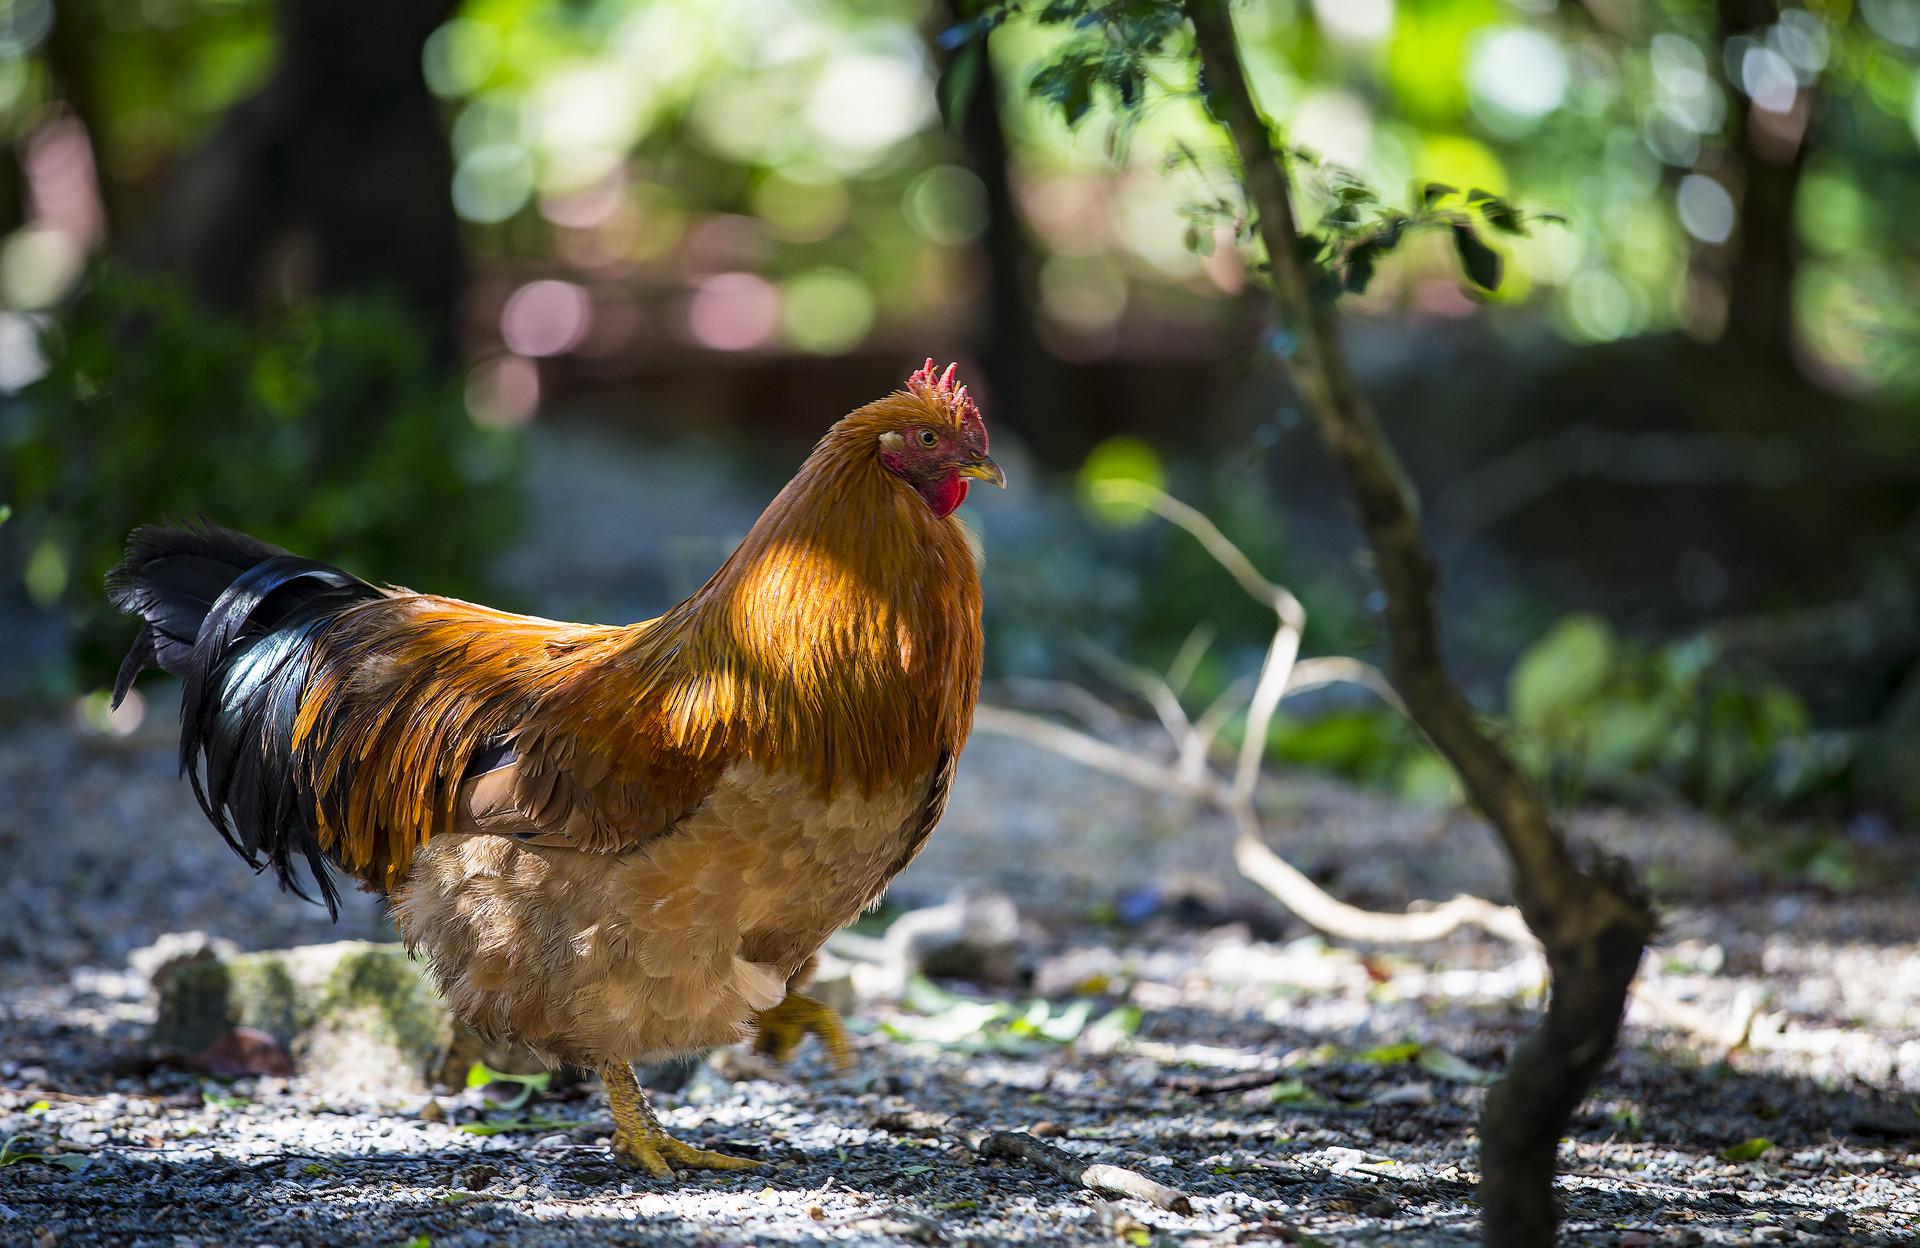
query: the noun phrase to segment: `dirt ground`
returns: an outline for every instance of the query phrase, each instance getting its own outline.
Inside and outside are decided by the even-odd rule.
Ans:
[[[888,898],[895,912],[969,895],[998,920],[993,947],[924,964],[933,984],[888,961],[853,968],[857,1067],[835,1074],[810,1045],[784,1070],[730,1051],[712,1056],[660,1104],[681,1137],[765,1161],[755,1173],[657,1182],[611,1164],[605,1103],[595,1083],[558,1084],[517,1109],[489,1108],[488,1091],[347,1090],[298,1075],[217,1080],[148,1051],[155,1000],[129,957],[167,933],[201,931],[251,950],[392,934],[373,899],[353,896],[339,925],[249,873],[207,826],[175,772],[166,685],[150,688],[145,722],[124,738],[45,718],[0,727],[0,1177],[0,1245],[446,1245],[851,1243],[1140,1245],[1473,1243],[1477,1116],[1485,1084],[1541,1004],[1534,955],[1470,933],[1414,950],[1330,946],[1234,874],[1230,829],[1197,811],[984,734],[968,748],[946,822]],[[1580,835],[1631,860],[1660,892],[1667,926],[1638,983],[1622,1051],[1562,1145],[1567,1241],[1582,1244],[1908,1243],[1920,1240],[1920,864],[1912,836],[1864,821],[1839,832],[1744,833],[1680,812],[1588,811],[1573,820]],[[523,599],[570,618],[635,619],[697,584],[766,497],[703,459],[566,431],[542,431],[534,446],[532,530],[502,568]],[[1270,843],[1343,900],[1387,909],[1465,891],[1502,899],[1505,868],[1486,831],[1471,820],[1296,774],[1276,777],[1262,804]],[[1190,1213],[1095,1194],[1022,1161],[981,1160],[952,1141],[969,1129],[1028,1130],[1077,1157],[1128,1167],[1187,1194]],[[856,961],[887,951],[885,914],[839,949]],[[631,533],[686,533],[673,543],[627,541]]]
[[[609,1162],[605,1102],[591,1081],[553,1088],[516,1110],[489,1109],[485,1093],[352,1092],[276,1075],[225,1081],[151,1059],[143,1042],[154,1002],[128,956],[166,932],[199,929],[252,949],[389,932],[371,899],[355,897],[339,927],[247,871],[204,824],[174,773],[162,712],[118,741],[45,720],[0,732],[0,1139],[15,1138],[0,1165],[0,1242],[8,1245],[992,1243],[1467,1243],[1475,1240],[1476,1116],[1484,1085],[1540,1003],[1533,955],[1463,933],[1438,946],[1396,951],[1331,947],[1233,878],[1225,828],[1010,743],[983,737],[969,752],[951,817],[893,895],[905,907],[969,892],[1007,897],[1021,917],[1005,948],[948,965],[938,987],[877,964],[857,972],[858,1066],[836,1075],[811,1046],[786,1070],[730,1050],[712,1057],[661,1104],[682,1137],[764,1161],[758,1172],[656,1183]],[[1694,817],[1591,812],[1578,828],[1669,881],[1668,932],[1647,961],[1622,1052],[1562,1148],[1568,1241],[1582,1243],[1909,1243],[1920,1227],[1920,922],[1912,899],[1920,864],[1884,846],[1858,849],[1859,879],[1844,897],[1763,870],[1724,831]],[[1378,905],[1500,887],[1498,858],[1473,822],[1294,777],[1269,800],[1272,840],[1341,896]],[[1190,1213],[1083,1190],[1023,1161],[982,1160],[953,1142],[967,1128],[1031,1131],[1075,1156],[1130,1167],[1189,1196]],[[462,1129],[503,1120],[531,1125],[490,1135]],[[855,939],[841,947],[858,958],[885,944]]]

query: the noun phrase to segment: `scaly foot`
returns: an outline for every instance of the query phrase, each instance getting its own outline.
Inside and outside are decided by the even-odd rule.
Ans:
[[[818,1000],[793,991],[778,1005],[756,1014],[757,1035],[753,1050],[784,1063],[808,1033],[819,1037],[837,1069],[845,1071],[853,1065],[852,1050],[844,1025],[833,1010]]]
[[[651,1132],[630,1133],[617,1128],[611,1142],[612,1152],[619,1163],[630,1168],[643,1169],[657,1179],[677,1178],[674,1166],[711,1170],[749,1170],[758,1168],[759,1162],[698,1148],[674,1139],[656,1126]]]
[[[675,1179],[674,1165],[698,1169],[721,1170],[745,1170],[757,1168],[760,1163],[690,1146],[671,1137],[657,1118],[630,1065],[616,1062],[601,1069],[616,1127],[610,1147],[618,1163],[632,1168],[643,1169],[657,1179]]]

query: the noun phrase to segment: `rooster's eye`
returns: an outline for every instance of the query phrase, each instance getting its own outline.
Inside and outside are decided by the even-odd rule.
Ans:
[[[938,439],[934,432],[928,429],[921,429],[918,434],[918,440],[922,446],[930,448],[936,445]]]

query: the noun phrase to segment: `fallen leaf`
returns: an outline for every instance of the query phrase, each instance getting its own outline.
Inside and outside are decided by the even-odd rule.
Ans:
[[[1757,1160],[1775,1147],[1773,1142],[1763,1137],[1754,1137],[1723,1150],[1721,1154],[1722,1158],[1729,1161],[1742,1162]]]

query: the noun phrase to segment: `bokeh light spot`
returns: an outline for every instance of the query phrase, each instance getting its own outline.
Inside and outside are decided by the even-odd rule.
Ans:
[[[505,355],[479,364],[470,372],[466,389],[466,400],[469,413],[475,423],[484,427],[507,428],[524,425],[533,418],[538,409],[541,389],[538,367],[532,360],[517,355]]]
[[[1587,269],[1578,274],[1566,289],[1566,306],[1573,325],[1580,334],[1592,341],[1611,341],[1624,336],[1632,326],[1633,308],[1629,293],[1619,280],[1608,271]]]
[[[947,164],[929,170],[910,183],[903,198],[903,209],[912,228],[929,241],[949,245],[967,242],[979,236],[987,224],[988,211],[985,187],[971,171]]]
[[[857,275],[840,268],[821,267],[797,276],[783,286],[781,320],[784,339],[799,350],[821,354],[841,353],[861,343],[874,321],[874,300],[865,283]]]
[[[463,18],[455,18],[442,25],[426,41],[422,55],[423,75],[430,90],[444,98],[454,98],[471,94],[483,86],[498,64],[500,57],[500,37],[493,28],[481,22]]]
[[[686,325],[691,336],[700,345],[719,350],[736,351],[759,347],[770,341],[780,321],[780,299],[777,290],[765,279],[750,272],[719,273],[700,283],[689,302]]]
[[[12,233],[0,247],[0,293],[8,305],[16,309],[37,309],[49,306],[60,299],[78,277],[84,258],[80,245],[65,231],[46,227],[30,226]]]
[[[40,379],[47,372],[48,364],[40,339],[39,328],[31,317],[13,312],[0,312],[0,393],[13,393]]]
[[[453,178],[452,197],[455,209],[465,219],[483,224],[494,224],[511,218],[528,202],[534,187],[533,167],[529,152],[517,145],[499,144],[476,148],[461,159]]]
[[[1373,43],[1385,38],[1392,28],[1394,13],[1394,0],[1312,0],[1315,18],[1323,30],[1334,40],[1353,43]]]
[[[1152,514],[1136,500],[1106,496],[1101,488],[1112,482],[1137,482],[1155,489],[1165,489],[1165,471],[1160,457],[1148,443],[1136,437],[1122,435],[1108,438],[1094,447],[1078,473],[1078,490],[1083,503],[1093,515],[1109,524],[1127,528],[1145,521]]]
[[[572,283],[555,280],[539,280],[527,284],[514,291],[503,306],[500,325],[503,340],[509,349],[523,356],[540,357],[560,355],[573,349],[584,339],[591,328],[591,303],[586,290]]]
[[[1568,64],[1560,45],[1551,35],[1530,28],[1508,27],[1488,30],[1475,39],[1467,72],[1475,100],[1501,119],[1531,124],[1560,106],[1565,97],[1568,81]]]
[[[1724,243],[1732,234],[1736,213],[1731,195],[1718,181],[1704,175],[1690,174],[1681,179],[1676,195],[1677,212],[1682,225],[1694,238],[1709,244]]]

